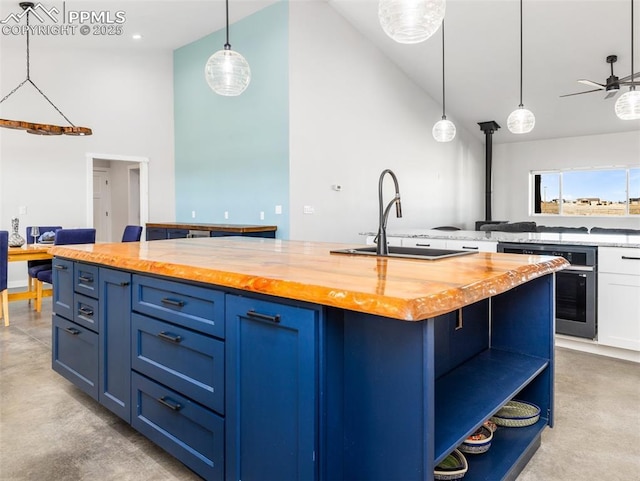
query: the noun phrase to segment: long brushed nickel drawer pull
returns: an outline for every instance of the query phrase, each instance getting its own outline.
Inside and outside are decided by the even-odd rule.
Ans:
[[[81,314],[85,316],[89,316],[89,317],[93,316],[94,312],[92,309],[83,306],[78,309],[79,314]]]
[[[281,319],[280,315],[278,314],[274,316],[259,313],[253,310],[249,310],[246,315],[251,318],[278,323],[280,323]]]
[[[89,283],[93,283],[94,280],[93,277],[79,276],[78,279],[83,282]]]
[[[66,329],[64,330],[70,334],[75,336],[80,334],[80,332],[78,329],[67,327],[69,328],[64,328]]]
[[[174,411],[179,411],[182,407],[182,405],[169,399],[168,397],[164,396],[158,398],[157,401],[167,407],[173,410]]]
[[[158,337],[167,341],[174,343],[179,343],[182,341],[182,337],[178,335],[172,335],[164,331],[161,332],[157,334],[157,336]]]
[[[160,301],[164,304],[165,304],[177,307],[184,307],[185,303],[185,301],[180,300],[176,300],[168,298],[164,298]]]
[[[60,270],[67,270],[67,266],[58,264],[55,264],[54,267],[55,269]]]
[[[430,244],[416,243],[416,246],[419,247],[429,247],[432,245]]]
[[[624,255],[620,258],[627,260],[640,260],[640,257],[628,256],[624,256]]]
[[[479,250],[479,247],[475,246],[462,246],[462,249],[477,250]]]

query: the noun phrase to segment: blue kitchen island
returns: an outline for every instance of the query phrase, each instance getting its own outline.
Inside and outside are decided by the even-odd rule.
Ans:
[[[541,407],[540,421],[526,428],[499,428],[487,454],[469,456],[468,480],[515,479],[538,447],[542,431],[553,424],[553,391],[554,273],[567,265],[563,258],[482,253],[432,261],[334,255],[328,252],[349,245],[242,238],[201,238],[147,242],[55,247],[52,368],[207,480],[432,480],[435,466],[509,400],[515,397]]]

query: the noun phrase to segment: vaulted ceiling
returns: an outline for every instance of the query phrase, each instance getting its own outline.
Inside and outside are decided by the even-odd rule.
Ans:
[[[605,94],[599,92],[560,98],[564,94],[590,90],[576,81],[582,78],[605,84],[611,69],[605,60],[608,55],[617,54],[614,73],[622,78],[631,74],[631,0],[524,0],[524,105],[536,115],[536,127],[529,135],[514,135],[506,129],[506,118],[519,104],[519,0],[447,0],[446,17],[446,116],[482,139],[477,122],[494,120],[503,127],[494,137],[494,142],[513,142],[629,131],[637,131],[640,145],[640,121],[621,121],[614,114],[615,97],[605,100]],[[94,11],[126,11],[125,36],[64,36],[34,38],[32,42],[46,41],[49,48],[103,48],[174,49],[224,27],[224,0],[151,0],[145,1],[69,0],[63,5],[66,9]],[[442,56],[440,31],[422,44],[401,45],[388,38],[379,25],[376,0],[325,0],[367,39],[374,44],[440,105],[442,94]],[[230,21],[234,22],[276,1],[230,0]],[[640,0],[635,0],[635,70],[640,73]],[[0,35],[0,48],[19,48],[25,40],[17,36]],[[0,19],[17,10],[19,2],[0,0]],[[145,37],[134,44],[129,35],[137,31]],[[61,7],[63,2],[44,0],[43,5]],[[1,68],[8,68],[2,61]],[[289,0],[304,2],[313,0]]]

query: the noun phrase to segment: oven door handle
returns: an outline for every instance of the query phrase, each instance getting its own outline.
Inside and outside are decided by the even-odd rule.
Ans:
[[[595,266],[585,266],[575,265],[571,265],[568,268],[559,272],[571,273],[572,271],[575,272],[594,272],[595,270]]]

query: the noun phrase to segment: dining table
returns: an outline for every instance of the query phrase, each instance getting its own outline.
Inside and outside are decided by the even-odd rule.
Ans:
[[[48,244],[37,243],[24,245],[20,247],[9,247],[8,252],[8,262],[14,262],[40,260],[49,260],[53,258],[50,250],[53,244]],[[9,302],[14,301],[36,299],[36,289],[28,289],[24,290],[9,292],[8,297]],[[52,294],[52,288],[47,289],[43,289],[42,293],[43,297],[50,297]]]

